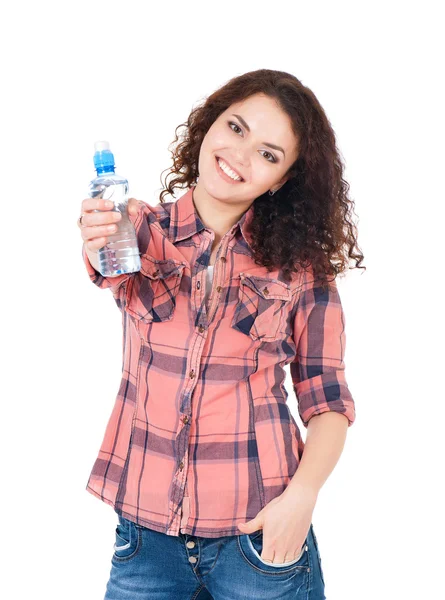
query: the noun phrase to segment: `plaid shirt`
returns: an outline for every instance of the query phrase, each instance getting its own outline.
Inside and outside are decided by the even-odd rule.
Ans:
[[[91,281],[100,288],[109,288],[122,315],[123,335],[122,379],[100,449],[85,489],[114,508],[117,513],[141,525],[177,537],[179,532],[206,537],[239,535],[237,523],[252,519],[265,505],[284,491],[298,467],[305,446],[297,424],[288,408],[284,366],[289,364],[300,417],[305,428],[312,416],[331,411],[342,413],[351,425],[355,418],[355,406],[345,378],[345,321],[335,281],[324,291],[310,271],[294,273],[290,283],[284,281],[280,270],[269,271],[253,262],[248,226],[254,213],[252,205],[223,237],[216,258],[208,307],[205,301],[206,273],[215,234],[202,223],[193,203],[193,186],[176,201],[143,206],[134,220],[142,266],[140,272],[111,278],[101,276],[92,266],[82,246],[82,255]]]

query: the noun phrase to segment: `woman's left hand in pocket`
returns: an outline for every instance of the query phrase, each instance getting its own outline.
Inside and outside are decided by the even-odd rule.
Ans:
[[[302,486],[289,490],[285,490],[282,494],[271,501],[251,520],[246,523],[239,523],[238,527],[243,534],[248,534],[263,529],[263,540],[261,557],[264,561],[274,563],[283,563],[291,561],[298,557],[307,537],[312,520],[312,516],[318,495],[311,489]]]

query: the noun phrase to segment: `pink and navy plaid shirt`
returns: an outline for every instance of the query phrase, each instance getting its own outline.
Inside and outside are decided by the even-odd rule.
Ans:
[[[135,221],[142,266],[140,272],[109,278],[101,276],[92,266],[83,247],[81,252],[91,281],[101,288],[109,288],[121,313],[123,329],[122,378],[101,446],[85,489],[114,508],[116,512],[141,525],[177,537],[180,532],[205,537],[239,535],[237,523],[252,520],[265,505],[284,491],[299,466],[304,446],[297,423],[288,409],[284,366],[289,364],[300,417],[306,428],[311,417],[331,410],[345,415],[350,426],[355,420],[355,406],[345,378],[345,318],[335,280],[324,290],[310,271],[299,270],[288,284],[283,279],[280,269],[271,271],[254,263],[249,241],[249,224],[253,215],[253,204],[223,237],[216,258],[208,305],[205,301],[206,276],[214,235],[201,221],[193,203],[193,186],[176,201],[142,206]]]

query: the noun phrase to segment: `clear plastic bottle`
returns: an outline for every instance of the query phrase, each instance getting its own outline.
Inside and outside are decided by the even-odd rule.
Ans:
[[[140,256],[135,228],[129,218],[127,209],[128,197],[128,181],[115,173],[114,156],[107,141],[97,141],[95,144],[94,165],[98,176],[89,183],[88,195],[93,198],[99,197],[115,202],[112,210],[121,212],[122,217],[118,223],[116,233],[107,235],[108,243],[98,250],[99,271],[103,276],[110,277],[117,276],[121,274],[137,272],[141,267]],[[98,209],[93,212],[100,212]]]

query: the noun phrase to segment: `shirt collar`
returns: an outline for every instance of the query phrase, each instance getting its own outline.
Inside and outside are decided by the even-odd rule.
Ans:
[[[193,186],[189,190],[173,203],[170,216],[169,239],[172,243],[183,240],[198,232],[202,231],[205,227],[196,210],[193,200]],[[253,218],[254,209],[253,204],[243,214],[239,220],[232,226],[231,230],[234,234],[239,227],[246,244],[251,248],[251,237],[249,229],[250,224]]]

